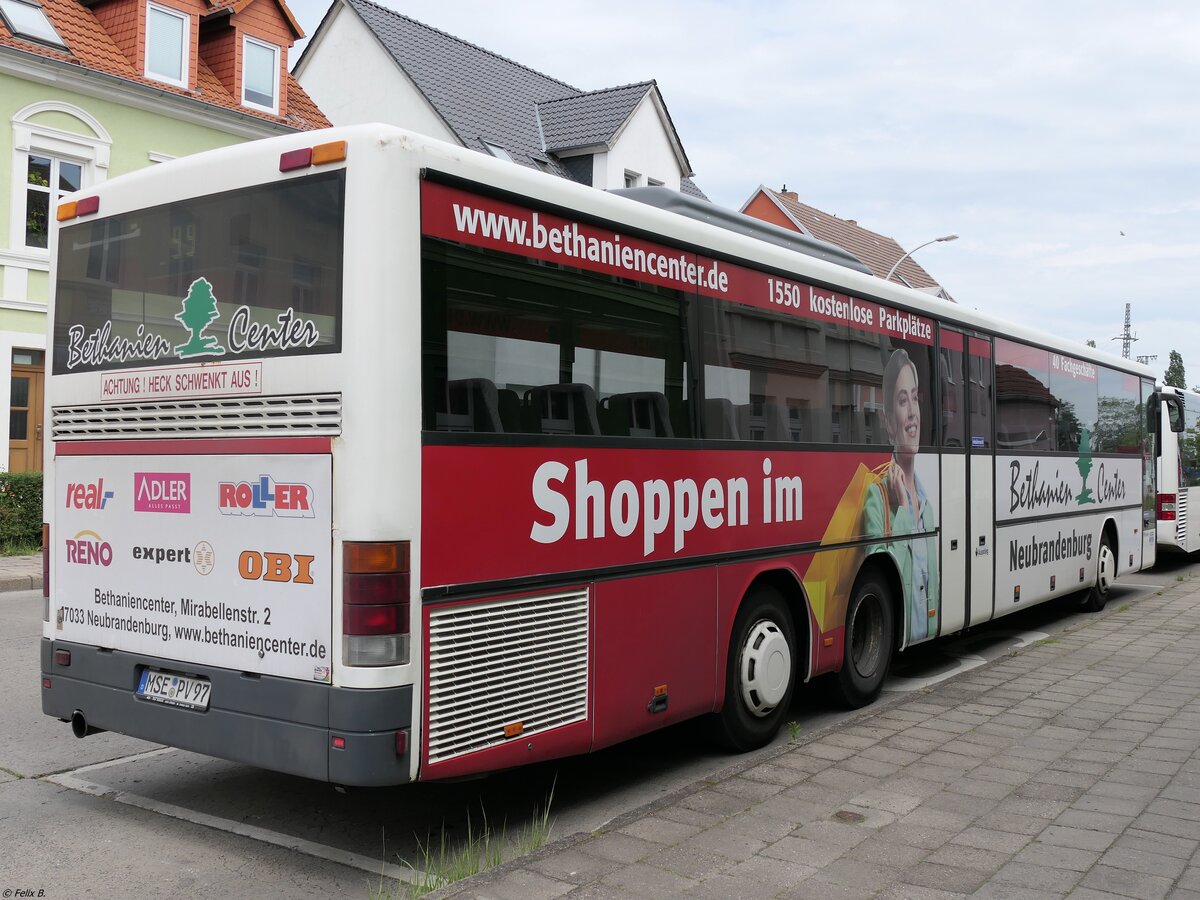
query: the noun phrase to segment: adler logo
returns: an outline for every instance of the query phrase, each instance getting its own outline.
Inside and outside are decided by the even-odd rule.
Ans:
[[[105,490],[104,479],[100,477],[95,483],[68,483],[66,491],[66,507],[81,510],[103,510],[115,494],[110,490]]]
[[[172,513],[185,514],[190,513],[190,473],[172,473],[136,472],[134,476],[134,510],[138,512]]]

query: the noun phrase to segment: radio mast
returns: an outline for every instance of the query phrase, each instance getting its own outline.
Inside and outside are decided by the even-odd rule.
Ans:
[[[1131,303],[1125,303],[1125,312],[1123,333],[1120,335],[1111,339],[1112,340],[1122,341],[1122,356],[1125,360],[1130,358],[1130,348],[1132,343],[1139,339],[1131,330]]]

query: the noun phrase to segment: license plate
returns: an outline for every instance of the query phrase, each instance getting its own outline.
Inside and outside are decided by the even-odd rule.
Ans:
[[[205,679],[149,669],[145,669],[142,673],[136,693],[139,697],[156,702],[193,709],[206,710],[208,706],[212,683]]]

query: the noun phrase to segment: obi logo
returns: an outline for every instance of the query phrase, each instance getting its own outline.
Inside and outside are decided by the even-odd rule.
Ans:
[[[93,531],[86,530],[77,533],[75,538],[65,540],[66,550],[66,563],[89,565],[111,566],[113,557],[112,545]]]
[[[311,565],[316,557],[309,555],[295,555],[273,552],[262,552],[247,550],[240,554],[238,568],[240,577],[245,580],[259,580],[271,582],[286,583],[313,584]]]
[[[113,491],[104,489],[104,478],[99,478],[95,483],[68,483],[66,493],[66,508],[94,510],[103,510],[114,495]]]
[[[165,513],[190,513],[190,473],[158,473],[134,472],[134,510],[140,512]]]
[[[312,490],[309,485],[301,483],[276,483],[269,475],[261,475],[256,482],[221,482],[218,486],[218,508],[222,515],[269,516],[292,518],[311,518],[315,516],[312,504]]]

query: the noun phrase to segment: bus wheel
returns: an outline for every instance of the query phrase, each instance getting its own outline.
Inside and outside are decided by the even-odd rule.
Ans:
[[[1107,602],[1110,590],[1116,574],[1116,558],[1111,545],[1111,541],[1107,532],[1102,534],[1099,548],[1097,576],[1094,585],[1085,593],[1082,605],[1083,609],[1090,612],[1098,612],[1104,609]]]
[[[764,746],[774,738],[787,715],[794,687],[795,653],[795,629],[791,613],[781,593],[774,587],[763,585],[754,589],[744,600],[736,617],[730,640],[723,710],[712,718],[713,734],[718,743],[730,750],[742,752]]]
[[[889,668],[893,650],[894,616],[890,593],[882,577],[877,573],[869,573],[857,584],[847,611],[842,667],[836,677],[837,698],[849,708],[859,708],[873,702],[878,696]]]

